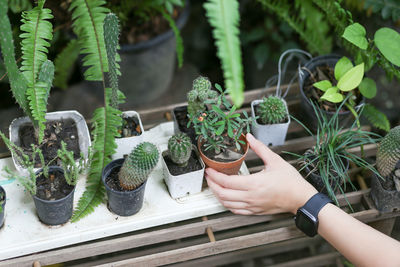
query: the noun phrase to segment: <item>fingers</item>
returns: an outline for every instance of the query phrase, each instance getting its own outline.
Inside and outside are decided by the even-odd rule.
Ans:
[[[232,175],[228,175],[218,172],[213,169],[207,167],[206,172],[206,176],[207,180],[211,180],[215,183],[216,183],[225,188],[230,189],[240,190],[244,191],[248,189],[249,185],[246,181],[246,180],[245,176]]]
[[[235,190],[221,187],[221,186],[210,179],[207,179],[207,181],[208,185],[213,192],[214,194],[221,202],[226,201],[231,201],[246,202],[247,197],[248,199],[247,192],[245,191]]]
[[[238,215],[254,215],[255,213],[249,210],[241,209],[231,209],[231,212]]]
[[[263,161],[265,165],[271,164],[277,157],[277,154],[275,153],[271,150],[264,144],[260,141],[255,138],[252,134],[248,133],[247,132],[246,138],[251,148]]]

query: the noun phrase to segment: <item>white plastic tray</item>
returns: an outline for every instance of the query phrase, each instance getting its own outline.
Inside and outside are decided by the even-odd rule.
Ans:
[[[5,222],[0,232],[0,260],[11,258],[82,242],[147,228],[221,212],[226,210],[207,188],[200,193],[175,200],[171,198],[163,180],[161,160],[149,178],[146,188],[143,208],[135,215],[128,217],[121,217],[110,212],[105,204],[100,205],[93,213],[76,223],[67,223],[61,226],[48,226],[41,223],[37,217],[32,197],[15,181],[8,181],[1,175],[0,182],[6,190],[7,197]],[[173,133],[173,123],[168,121],[144,133],[144,140],[157,143],[161,151],[166,145],[168,139]],[[85,187],[85,179],[81,178],[77,185],[74,200],[74,208]],[[11,158],[0,160],[0,172],[2,173],[3,166],[7,165],[14,168]],[[239,173],[248,175],[248,170],[244,162]]]

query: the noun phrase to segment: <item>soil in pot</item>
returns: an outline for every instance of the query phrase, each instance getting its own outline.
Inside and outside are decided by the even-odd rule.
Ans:
[[[132,190],[128,190],[121,187],[120,184],[118,176],[119,170],[120,172],[120,167],[116,168],[113,168],[110,173],[108,177],[105,180],[106,184],[112,189],[116,191],[125,192],[134,191]],[[138,187],[139,188],[142,184]],[[135,188],[134,190],[136,190]]]
[[[64,178],[64,174],[60,171],[55,171],[53,172],[49,172],[49,177],[47,178],[42,175],[38,177],[36,183],[37,187],[37,191],[36,196],[41,199],[46,200],[57,200],[63,198],[69,194],[74,188],[74,186],[69,185]]]
[[[171,175],[176,176],[183,174],[192,172],[197,171],[202,169],[202,167],[199,161],[199,159],[194,151],[192,151],[191,156],[189,159],[187,166],[183,167],[181,167],[177,165],[170,159],[168,155],[163,156],[164,159],[169,171]]]
[[[224,139],[224,143],[226,146],[225,150],[224,148],[221,152],[217,154],[213,148],[206,150],[206,146],[204,142],[201,146],[201,150],[204,155],[210,159],[220,162],[230,162],[235,161],[239,159],[243,156],[245,152],[242,146],[241,145],[239,150],[238,150],[233,140],[227,136],[225,136]]]
[[[196,136],[195,131],[192,124],[190,127],[187,127],[189,121],[187,109],[187,106],[181,106],[183,107],[178,107],[174,109],[175,118],[178,124],[179,130],[182,132],[187,134],[190,138],[193,144],[196,144]]]
[[[121,135],[121,138],[128,137],[138,136],[142,134],[142,130],[140,126],[139,119],[135,116],[131,116],[133,117],[123,117],[123,123],[121,131],[120,129],[119,131]]]
[[[57,158],[57,152],[61,147],[61,143],[63,140],[66,144],[68,151],[74,151],[74,158],[78,159],[80,156],[79,140],[77,128],[74,121],[71,119],[65,119],[67,120],[47,121],[46,126],[44,133],[44,137],[43,141],[39,146],[41,149],[46,163],[50,162],[53,159]],[[24,152],[29,155],[32,155],[32,151],[31,144],[35,144],[37,147],[37,138],[35,137],[33,125],[29,124],[20,127],[19,133],[20,145]],[[35,167],[41,167],[39,156],[37,156],[35,160]]]
[[[261,121],[260,116],[259,108],[259,104],[258,104],[254,106],[255,113],[255,117],[256,116],[260,117],[256,120],[258,124],[263,125],[268,125],[270,124],[266,124]],[[287,123],[288,121],[288,117],[286,116],[284,120],[283,120],[276,124]]]

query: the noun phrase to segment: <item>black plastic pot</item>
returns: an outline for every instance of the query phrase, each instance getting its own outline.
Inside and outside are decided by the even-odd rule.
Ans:
[[[123,90],[126,97],[126,103],[122,105],[122,108],[130,108],[134,105],[148,103],[156,99],[166,92],[172,80],[175,67],[175,61],[176,55],[175,51],[176,47],[175,39],[173,31],[171,29],[166,32],[146,41],[135,44],[122,44],[119,51],[121,59],[120,68],[122,74],[119,79],[120,86]],[[180,29],[184,26],[189,16],[189,1],[186,1],[185,7],[176,21],[176,25]]]
[[[313,58],[304,65],[299,74],[299,84],[301,96],[301,106],[304,112],[303,115],[303,119],[305,123],[312,131],[316,132],[318,125],[318,121],[311,103],[311,101],[306,95],[304,90],[310,76],[310,72],[315,71],[317,67],[326,66],[334,69],[335,65],[341,56],[333,54],[331,55],[326,55]],[[338,118],[340,126],[350,126],[352,115],[350,111],[346,111],[338,113]],[[328,120],[336,113],[334,112],[329,112],[323,110]],[[364,102],[364,100],[361,101]]]
[[[191,125],[188,129],[187,125],[179,125],[177,118],[177,113],[186,114],[183,116],[187,116],[187,105],[184,106],[175,107],[172,112],[174,123],[174,130],[175,134],[182,132],[187,134],[190,138],[193,144],[197,144],[196,138],[196,134],[193,125]]]
[[[0,216],[0,228],[2,227],[4,223],[5,213],[6,197],[6,192],[2,186],[0,186],[0,203],[1,207]]]
[[[370,192],[372,200],[373,200],[376,207],[382,213],[398,211],[400,210],[400,192],[396,190],[386,190],[382,185],[380,178],[378,177],[374,174],[371,179],[371,192]]]
[[[117,159],[107,164],[102,173],[102,180],[107,192],[108,200],[108,206],[111,211],[116,214],[122,216],[130,216],[135,214],[141,209],[143,205],[146,182],[145,181],[142,185],[135,189],[130,191],[118,191],[111,188],[107,185],[106,180],[112,171],[117,168],[119,170],[123,164],[124,159]]]
[[[73,200],[75,187],[68,195],[60,199],[56,200],[45,200],[40,198],[36,196],[32,196],[34,201],[39,219],[44,223],[48,225],[58,225],[66,223],[70,219],[72,215],[73,207]],[[56,166],[49,166],[49,173],[59,172],[63,173],[63,168]],[[40,169],[37,174],[41,172]]]

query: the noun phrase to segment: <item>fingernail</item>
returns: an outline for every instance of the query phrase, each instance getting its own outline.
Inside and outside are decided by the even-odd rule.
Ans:
[[[246,137],[249,141],[250,138],[250,140],[254,140],[254,136],[250,133],[247,133]]]

